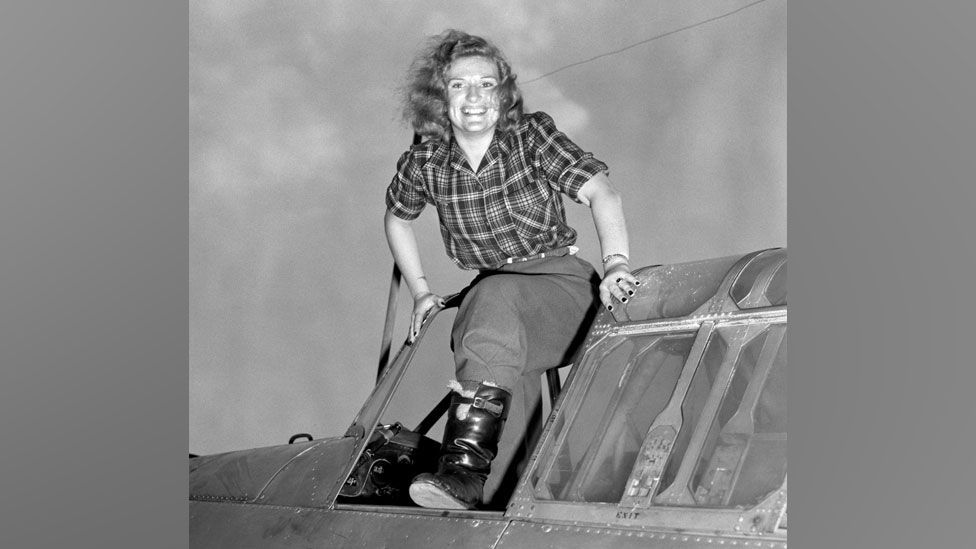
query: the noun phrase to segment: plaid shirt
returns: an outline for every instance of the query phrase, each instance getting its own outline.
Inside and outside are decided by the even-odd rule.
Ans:
[[[581,186],[599,172],[608,173],[607,165],[581,149],[556,128],[552,118],[542,112],[524,114],[517,128],[500,136],[496,132],[477,173],[471,169],[456,142],[429,141],[413,146],[399,158],[397,172],[387,190],[386,203],[388,210],[403,220],[416,219],[427,203],[435,205],[447,254],[459,267],[467,269],[492,269],[511,257],[526,256],[573,244],[578,234],[567,223],[560,192],[579,203],[577,194]]]

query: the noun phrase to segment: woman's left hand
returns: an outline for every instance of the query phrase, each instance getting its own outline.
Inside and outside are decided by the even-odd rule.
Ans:
[[[640,282],[636,277],[632,275],[627,264],[621,264],[611,268],[605,275],[599,286],[599,292],[601,303],[611,312],[617,303],[627,303],[636,292]]]

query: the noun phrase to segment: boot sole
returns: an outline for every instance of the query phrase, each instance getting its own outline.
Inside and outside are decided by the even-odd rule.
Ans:
[[[409,486],[409,494],[412,500],[421,507],[466,510],[474,508],[474,505],[470,505],[452,496],[440,488],[433,484],[425,482],[415,482]]]

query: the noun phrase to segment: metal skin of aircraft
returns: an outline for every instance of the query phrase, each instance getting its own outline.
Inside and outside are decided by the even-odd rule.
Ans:
[[[407,379],[418,347],[438,313],[429,316],[414,343],[405,343],[387,367],[344,436],[189,458],[190,547],[422,547],[533,548],[589,547],[686,549],[724,547],[785,549],[787,545],[786,249],[776,248],[746,254],[635,270],[642,288],[632,299],[611,311],[600,309],[573,360],[562,390],[549,374],[552,403],[543,423],[512,430],[526,441],[525,453],[494,467],[486,490],[496,494],[486,510],[425,509],[408,504],[361,503],[339,497],[378,424],[384,423],[398,392],[409,392]],[[527,394],[541,394],[539,378],[527,382]],[[422,403],[428,410],[438,398]]]

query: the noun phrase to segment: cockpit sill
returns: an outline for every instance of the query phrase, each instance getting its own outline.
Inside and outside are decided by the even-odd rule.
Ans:
[[[787,306],[781,305],[754,309],[716,313],[709,313],[676,319],[665,319],[645,321],[624,321],[608,325],[602,329],[598,325],[590,332],[594,335],[619,335],[623,336],[652,334],[696,329],[705,322],[720,322],[726,326],[733,326],[761,322],[787,322]],[[589,346],[597,341],[587,341]]]

